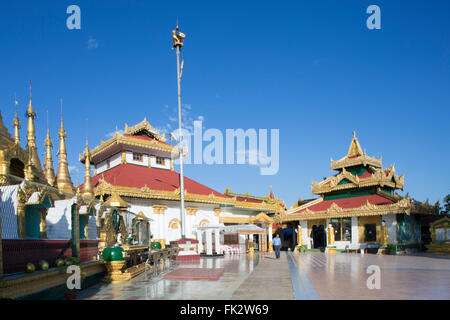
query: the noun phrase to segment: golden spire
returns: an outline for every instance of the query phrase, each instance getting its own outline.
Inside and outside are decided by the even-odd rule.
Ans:
[[[15,144],[21,145],[20,144],[20,138],[19,129],[21,128],[17,110],[18,106],[18,102],[15,94],[15,116],[13,121],[14,131],[14,136]]]
[[[90,155],[88,143],[88,139],[86,139],[86,146],[84,151],[85,165],[85,178],[83,186],[81,192],[83,197],[88,198],[94,198],[94,192],[90,174]]]
[[[27,138],[27,144],[26,148],[29,154],[30,163],[34,166],[37,170],[42,171],[41,164],[37,152],[34,119],[37,117],[35,111],[33,110],[32,103],[31,84],[30,80],[30,100],[28,108],[25,115],[28,117]]]
[[[55,175],[53,165],[52,154],[51,149],[53,146],[50,136],[49,132],[48,121],[48,109],[47,111],[47,135],[44,144],[46,147],[46,153],[44,163],[44,174],[46,179],[50,186],[54,186],[55,184]]]
[[[356,131],[353,131],[353,136],[348,152],[347,157],[355,157],[363,155],[363,152],[358,140],[356,137]]]
[[[56,177],[57,187],[60,191],[72,194],[74,193],[73,188],[73,184],[71,180],[68,167],[66,148],[65,140],[67,136],[63,126],[62,100],[61,98],[61,125],[59,133],[60,144],[59,147],[59,161],[57,175]]]

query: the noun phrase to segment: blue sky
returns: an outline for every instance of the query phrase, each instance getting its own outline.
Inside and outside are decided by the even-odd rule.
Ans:
[[[73,182],[83,181],[83,171],[77,155],[84,149],[87,117],[89,121],[89,140],[92,148],[117,127],[123,129],[125,122],[132,126],[146,117],[153,126],[160,128],[176,125],[176,57],[171,48],[171,32],[178,17],[182,31],[187,35],[183,51],[185,63],[182,86],[186,122],[203,116],[205,128],[218,128],[224,132],[228,128],[280,128],[280,170],[275,176],[261,176],[258,167],[246,165],[190,165],[185,168],[185,175],[222,192],[228,187],[235,192],[267,195],[272,184],[275,195],[282,198],[289,207],[299,198],[311,198],[311,180],[319,181],[330,174],[330,157],[337,160],[346,154],[354,129],[363,148],[370,156],[382,157],[385,168],[394,162],[398,174],[405,174],[405,191],[415,198],[435,202],[449,193],[449,131],[448,127],[450,96],[450,1],[225,1],[56,1],[2,1],[0,5],[0,107],[4,121],[10,130],[14,111],[14,91],[18,96],[22,127],[22,141],[25,146],[26,121],[24,115],[28,101],[28,80],[33,80],[33,105],[39,117],[37,123],[39,151],[43,159],[47,109],[52,139],[56,146],[60,115],[59,100],[64,99],[65,128],[68,134],[69,165],[78,168],[71,171]],[[68,30],[66,9],[71,3],[81,7],[81,30]],[[366,9],[371,3],[381,7],[381,30],[368,30]],[[53,156],[57,167],[56,147]]]

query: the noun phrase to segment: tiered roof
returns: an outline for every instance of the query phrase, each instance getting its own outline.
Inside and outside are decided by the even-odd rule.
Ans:
[[[395,189],[403,189],[404,183],[404,175],[397,176],[393,164],[388,168],[382,168],[381,158],[377,159],[367,156],[363,151],[354,132],[347,155],[338,161],[331,160],[331,168],[338,171],[338,173],[318,183],[312,181],[312,193],[320,195],[320,197],[312,201],[293,207],[278,217],[282,221],[317,219],[341,217],[403,213],[410,214],[411,205],[409,197],[404,198],[395,193]]]
[[[92,178],[92,183],[95,190],[95,196],[110,195],[116,193],[120,196],[139,198],[170,200],[180,200],[180,174],[172,170],[122,163],[97,175]],[[172,152],[175,147],[165,142],[165,138],[145,120],[132,127],[125,126],[124,134],[116,132],[115,136],[89,152],[91,160],[94,164],[109,154],[122,150],[124,146],[131,146],[145,150],[158,150],[173,154]],[[256,210],[269,213],[275,213],[280,208],[279,200],[274,198],[273,193],[265,197],[253,197],[248,195],[240,195],[228,193],[223,194],[185,176],[184,180],[185,194],[185,201],[207,203],[236,207],[242,209]],[[80,156],[80,161],[84,163],[86,159],[86,155]]]

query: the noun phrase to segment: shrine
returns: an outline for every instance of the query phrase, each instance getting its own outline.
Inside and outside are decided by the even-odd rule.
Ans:
[[[286,224],[295,222],[297,235],[297,248],[324,250],[329,252],[344,251],[369,251],[383,253],[390,251],[395,252],[398,247],[419,247],[421,240],[421,227],[420,220],[422,215],[434,212],[430,211],[415,214],[409,195],[403,196],[397,194],[396,189],[404,190],[404,175],[398,176],[393,165],[383,169],[381,157],[377,159],[369,156],[363,151],[354,131],[347,155],[339,160],[335,161],[331,158],[331,170],[337,170],[336,174],[319,182],[312,182],[312,193],[320,196],[302,203],[276,216],[276,221]]]

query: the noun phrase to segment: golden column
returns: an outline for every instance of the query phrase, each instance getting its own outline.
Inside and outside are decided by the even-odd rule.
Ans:
[[[46,179],[50,186],[54,186],[56,181],[55,176],[53,165],[52,154],[51,149],[53,146],[50,136],[49,132],[49,128],[47,126],[47,135],[44,144],[46,148],[46,153],[44,163],[44,175]]]
[[[61,109],[61,125],[59,133],[60,144],[59,147],[59,164],[56,179],[57,187],[60,191],[65,192],[70,194],[74,194],[73,188],[73,184],[71,180],[68,167],[66,148],[65,140],[67,136],[63,126],[63,115]],[[61,104],[62,106],[62,99]]]
[[[30,99],[28,108],[25,115],[28,117],[27,138],[27,144],[26,149],[29,155],[30,159],[29,163],[34,166],[37,170],[42,172],[41,164],[37,152],[34,119],[36,118],[36,114],[32,106],[31,82],[31,81],[30,82]]]
[[[47,213],[48,213],[46,208],[41,208],[40,210],[39,208],[40,218],[40,238],[43,239],[47,239],[47,235],[46,228],[47,230],[46,219]]]
[[[91,179],[90,170],[90,153],[88,144],[88,140],[86,140],[86,145],[83,156],[84,156],[85,172],[85,178],[83,186],[81,192],[83,197],[91,199],[94,198],[94,191]],[[81,155],[79,159],[82,159]]]
[[[269,253],[273,253],[273,245],[272,241],[273,231],[273,224],[269,223],[271,224],[268,224],[268,237],[269,239],[268,244],[268,248],[269,246],[268,251]]]

